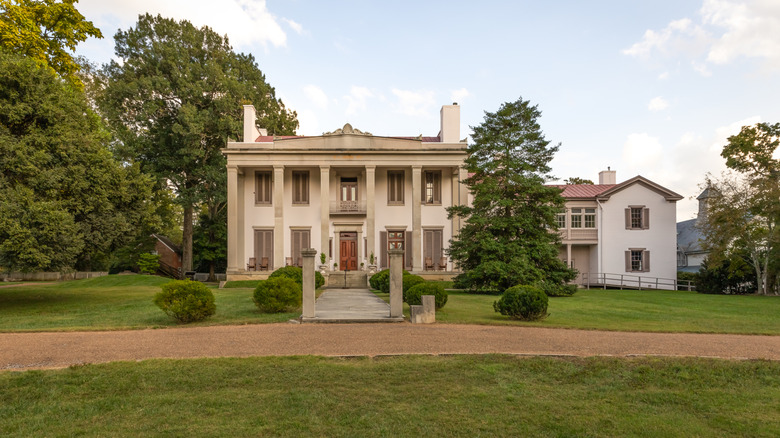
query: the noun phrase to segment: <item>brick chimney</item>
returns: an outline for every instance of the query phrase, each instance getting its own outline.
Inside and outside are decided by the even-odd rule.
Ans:
[[[244,113],[243,128],[243,143],[251,143],[256,141],[256,140],[261,134],[256,125],[256,108],[252,105],[244,105],[243,108]]]
[[[612,185],[616,184],[616,171],[612,171],[609,166],[608,169],[604,171],[599,172],[599,184],[608,184]]]
[[[448,143],[456,143],[460,141],[460,108],[456,102],[451,105],[443,105],[441,109],[441,129],[439,135],[441,142]]]

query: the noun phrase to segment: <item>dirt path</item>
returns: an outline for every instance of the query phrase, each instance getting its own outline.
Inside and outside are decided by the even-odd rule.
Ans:
[[[639,355],[718,357],[736,359],[761,359],[780,360],[780,336],[760,336],[705,334],[676,334],[588,331],[580,330],[464,325],[360,324],[281,324],[184,328],[133,331],[17,333],[0,334],[0,370],[59,368],[76,364],[149,359],[154,358],[236,357],[282,355],[366,356],[412,354],[467,354],[500,353],[536,355],[616,356],[624,357]]]
[[[28,282],[24,282],[24,283],[11,284],[7,284],[5,285],[1,283],[0,284],[0,288],[7,288],[24,286],[31,285],[46,285],[55,284],[52,282],[36,282],[32,283]]]

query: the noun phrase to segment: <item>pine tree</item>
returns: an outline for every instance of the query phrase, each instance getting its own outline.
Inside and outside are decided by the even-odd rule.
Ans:
[[[536,106],[521,98],[516,101],[505,103],[494,113],[486,112],[483,124],[472,128],[473,143],[468,148],[469,157],[464,161],[470,176],[465,182],[473,196],[472,206],[461,205],[448,208],[449,215],[464,218],[465,222],[458,236],[450,242],[449,254],[458,264],[463,272],[456,279],[456,284],[476,292],[502,292],[512,286],[543,281],[560,284],[573,279],[577,275],[558,258],[559,237],[555,221],[556,215],[565,204],[560,189],[543,184],[551,178],[549,164],[560,145],[552,145],[545,139],[537,120],[541,113]]]

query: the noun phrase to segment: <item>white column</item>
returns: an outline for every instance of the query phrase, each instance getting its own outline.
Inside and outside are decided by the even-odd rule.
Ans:
[[[228,261],[227,272],[234,272],[239,271],[242,266],[239,259],[238,248],[238,240],[239,236],[238,223],[238,167],[235,165],[227,165],[227,197],[228,219]]]
[[[320,185],[321,191],[320,195],[321,209],[321,239],[320,252],[324,253],[328,256],[329,238],[330,228],[329,230],[330,201],[329,197],[330,191],[330,166],[320,166]],[[333,267],[330,265],[329,269]]]
[[[422,271],[421,231],[421,199],[422,193],[421,170],[421,166],[412,166],[412,243],[413,271]],[[410,243],[406,242],[407,246]]]
[[[274,192],[273,196],[274,214],[274,270],[285,266],[284,229],[284,221],[283,217],[284,209],[284,166],[278,165],[274,165],[274,179],[273,184]]]
[[[366,222],[367,254],[363,254],[367,261],[370,254],[374,253],[376,259],[377,255],[375,249],[375,239],[376,235],[375,228],[375,166],[371,165],[372,166],[366,165],[366,172]]]
[[[237,181],[238,185],[237,196],[237,254],[239,265],[239,270],[245,269],[247,267],[242,263],[242,259],[247,258],[246,253],[246,246],[247,242],[245,232],[246,227],[245,206],[245,173],[240,169],[238,169],[238,177]],[[252,235],[251,245],[253,246],[254,239]]]
[[[302,249],[301,253],[303,258],[302,277],[303,284],[302,287],[302,318],[315,318],[315,256],[318,252],[312,248],[308,248],[306,249]]]

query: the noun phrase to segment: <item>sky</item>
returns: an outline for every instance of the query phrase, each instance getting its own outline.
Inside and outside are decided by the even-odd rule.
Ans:
[[[461,138],[482,122],[486,111],[495,112],[503,102],[527,99],[542,112],[539,122],[547,140],[561,146],[551,165],[558,180],[576,176],[598,182],[598,171],[615,169],[618,182],[640,175],[684,196],[677,209],[678,221],[695,217],[697,197],[706,173],[718,175],[726,168],[720,153],[729,136],[738,133],[742,126],[760,122],[779,123],[780,115],[780,0],[719,0],[463,1],[277,0],[80,0],[76,7],[105,34],[103,39],[91,38],[78,46],[76,52],[101,65],[114,58],[114,33],[134,27],[139,14],[150,13],[207,26],[227,37],[236,52],[251,53],[285,105],[298,113],[300,135],[318,135],[341,127],[348,122],[358,129],[385,136],[437,136],[440,106],[457,102],[461,107]]]

